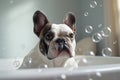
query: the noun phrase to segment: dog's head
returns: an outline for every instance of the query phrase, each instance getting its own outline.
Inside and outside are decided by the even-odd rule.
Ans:
[[[51,24],[48,20],[46,16],[42,12],[38,11],[36,11],[33,16],[34,28],[34,33],[40,38],[40,42],[39,46],[41,53],[47,57],[49,59],[53,59],[59,56],[64,56],[68,55],[67,56],[71,57],[75,55],[75,48],[76,44],[75,37],[75,17],[73,13],[68,13],[65,18],[64,21],[64,23],[62,24]]]

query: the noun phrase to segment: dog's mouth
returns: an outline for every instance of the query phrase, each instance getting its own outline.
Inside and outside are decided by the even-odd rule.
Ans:
[[[58,48],[59,54],[58,52],[58,56],[70,55],[69,56],[70,58],[71,56],[72,58],[70,49],[69,45],[65,44],[64,45],[60,45]]]
[[[49,54],[47,55],[48,59],[52,60],[53,59],[57,58],[58,57],[72,57],[72,50],[70,44],[67,42],[63,43],[57,43],[51,44],[51,47],[49,47]]]

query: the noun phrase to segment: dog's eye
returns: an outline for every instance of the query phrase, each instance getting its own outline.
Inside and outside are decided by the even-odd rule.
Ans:
[[[73,38],[74,36],[73,32],[72,34],[71,32],[69,35],[70,38]]]
[[[48,40],[52,40],[54,36],[55,35],[51,32],[47,32],[49,33],[46,33],[45,38]]]

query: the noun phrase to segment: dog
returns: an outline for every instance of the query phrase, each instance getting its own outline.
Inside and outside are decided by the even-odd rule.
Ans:
[[[44,13],[38,10],[38,11],[35,12],[33,16],[34,30],[34,32],[39,39],[40,40],[38,44],[33,48],[27,56],[26,55],[19,69],[38,68],[55,67],[64,67],[64,62],[68,59],[75,56],[75,50],[76,42],[75,37],[76,31],[75,27],[76,19],[75,15],[71,12],[67,13],[64,19],[62,24],[58,24],[50,23],[48,19]]]

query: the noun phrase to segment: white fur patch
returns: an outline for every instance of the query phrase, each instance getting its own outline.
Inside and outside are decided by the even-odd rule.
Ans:
[[[63,32],[61,33],[65,32],[69,33],[73,33],[72,29],[67,25],[65,24],[52,24],[51,28],[53,28],[51,30],[56,32],[54,33],[58,33],[56,34]]]

